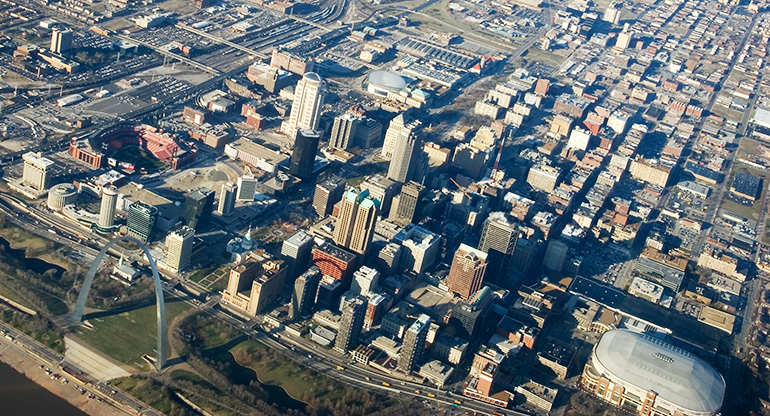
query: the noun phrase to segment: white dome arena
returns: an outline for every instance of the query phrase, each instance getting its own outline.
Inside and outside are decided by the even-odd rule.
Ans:
[[[375,94],[382,95],[387,95],[388,92],[398,92],[404,89],[407,85],[413,81],[413,80],[390,71],[378,70],[369,74],[368,79],[368,91]]]
[[[656,392],[655,406],[660,406],[674,413],[685,415],[713,415],[719,413],[724,398],[725,382],[722,376],[710,365],[698,357],[654,337],[625,330],[611,330],[603,334],[595,346],[589,363],[593,367],[588,374],[584,373],[584,379],[601,376],[625,388],[624,397],[630,393],[642,398],[645,392]]]

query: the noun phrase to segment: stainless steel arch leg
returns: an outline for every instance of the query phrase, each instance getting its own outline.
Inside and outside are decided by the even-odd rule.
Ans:
[[[97,271],[105,254],[114,243],[118,241],[131,241],[138,243],[147,256],[149,260],[153,275],[156,293],[157,319],[157,349],[156,368],[159,372],[164,367],[167,359],[167,334],[163,291],[159,274],[155,262],[146,246],[142,242],[131,236],[119,236],[107,243],[98,254],[87,274],[77,300],[71,319],[75,322],[82,322],[84,310],[87,298]]]

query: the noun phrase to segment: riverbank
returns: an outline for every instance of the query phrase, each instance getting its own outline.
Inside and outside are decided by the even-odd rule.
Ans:
[[[21,350],[3,338],[0,342],[0,361],[7,364],[15,370],[43,388],[62,399],[86,414],[93,416],[124,416],[132,414],[115,407],[106,400],[100,402],[95,399],[88,399],[88,393],[82,395],[80,390],[73,387],[77,384],[71,381],[65,385],[57,380],[52,380],[39,366],[45,363]],[[51,368],[55,373],[59,369]],[[86,387],[87,390],[92,391]]]

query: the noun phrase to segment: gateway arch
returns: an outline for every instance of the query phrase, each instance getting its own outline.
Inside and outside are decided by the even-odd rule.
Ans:
[[[159,371],[164,367],[167,359],[167,336],[165,312],[163,291],[159,274],[155,262],[147,248],[142,242],[131,236],[119,236],[107,243],[98,254],[95,259],[87,274],[77,300],[71,319],[75,322],[82,322],[84,310],[87,298],[97,271],[105,254],[113,244],[119,241],[131,241],[139,244],[149,260],[153,275],[156,292],[157,320],[157,348],[156,369]]]

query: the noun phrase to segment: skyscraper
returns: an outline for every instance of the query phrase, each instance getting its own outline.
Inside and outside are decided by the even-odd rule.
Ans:
[[[357,346],[363,326],[368,300],[362,296],[348,300],[342,309],[342,313],[340,325],[335,344],[334,349],[343,354]]]
[[[441,245],[442,237],[414,224],[408,224],[393,237],[392,241],[402,245],[402,253],[399,268],[411,270],[418,274],[422,273],[429,267],[433,265],[439,252]]]
[[[486,273],[487,280],[495,284],[502,284],[505,280],[508,270],[517,242],[519,229],[515,223],[502,212],[495,212],[490,214],[484,224],[479,244],[479,250],[487,253],[487,260],[489,272]]]
[[[118,188],[112,185],[102,186],[102,194],[99,219],[98,224],[99,227],[106,228],[112,227],[114,223],[115,212],[118,196]]]
[[[283,242],[282,247],[281,254],[289,265],[287,273],[289,279],[294,279],[306,270],[309,264],[311,257],[314,239],[304,231],[300,230]]]
[[[416,218],[416,213],[419,202],[425,194],[425,187],[413,181],[411,181],[402,187],[401,193],[393,199],[393,202],[389,217],[390,221],[402,226],[413,223],[419,222],[420,218]]]
[[[403,342],[396,368],[399,372],[409,373],[414,365],[420,360],[425,347],[425,343],[430,325],[430,320],[429,315],[421,314],[405,333]]]
[[[619,24],[620,18],[622,11],[621,5],[616,2],[612,2],[607,8],[603,15],[602,20],[610,23],[615,25]]]
[[[54,162],[38,153],[27,152],[22,157],[24,162],[22,179],[24,183],[39,191],[46,190],[49,186],[49,174]]]
[[[349,248],[357,253],[364,254],[372,240],[379,206],[379,201],[370,197],[368,191],[363,191],[359,192],[352,188],[343,195],[342,203],[335,227],[334,232],[333,239],[336,244]]]
[[[345,189],[346,180],[337,176],[333,176],[316,185],[313,202],[313,206],[317,214],[321,217],[325,217],[331,213],[334,205],[341,199]]]
[[[318,286],[322,275],[318,266],[311,266],[308,270],[303,273],[295,280],[292,295],[292,301],[290,305],[289,316],[290,320],[296,320],[304,316],[309,315],[312,310]]]
[[[417,167],[419,156],[422,151],[422,144],[419,136],[416,132],[408,130],[402,130],[396,139],[393,155],[390,161],[387,178],[399,182],[407,182],[413,178]]]
[[[197,231],[207,224],[210,220],[213,208],[214,192],[208,188],[202,187],[191,191],[186,197],[183,217],[187,226]]]
[[[346,113],[335,117],[329,140],[329,146],[343,150],[347,150],[352,144],[353,138],[355,137],[357,128],[360,120],[356,115],[350,113]]]
[[[245,175],[238,178],[237,187],[237,196],[236,201],[254,201],[257,189],[257,182],[256,178],[252,175]]]
[[[402,270],[401,263],[401,259],[403,250],[401,245],[396,243],[389,243],[379,251],[377,263],[377,268],[386,275],[398,273]]]
[[[322,79],[317,73],[309,72],[304,74],[303,79],[298,82],[296,87],[289,119],[282,124],[281,131],[288,136],[294,138],[300,129],[306,129],[317,130],[320,112],[323,102],[324,84]]]
[[[142,242],[147,243],[153,231],[158,214],[158,209],[151,205],[138,201],[131,204],[128,210],[127,227],[127,234],[136,238]]]
[[[186,226],[184,226],[169,234],[166,238],[165,242],[166,260],[166,264],[172,273],[177,273],[186,269],[190,264],[194,236],[195,230]]]
[[[487,254],[480,250],[476,249],[462,243],[459,248],[455,253],[450,271],[445,283],[449,290],[460,295],[462,299],[467,301],[473,294],[481,288],[486,268],[486,262]]]
[[[313,178],[313,168],[320,138],[320,134],[314,130],[303,128],[296,133],[295,141],[290,163],[290,173],[299,178],[306,181]]]
[[[567,245],[558,239],[548,241],[548,244],[543,262],[543,266],[547,269],[552,271],[561,272],[565,261],[568,250]]]
[[[385,135],[381,156],[389,160],[393,157],[396,147],[397,149],[396,143],[399,136],[403,133],[409,135],[409,133],[413,133],[419,137],[423,131],[422,122],[418,120],[413,120],[405,113],[401,113],[393,119],[391,121]]]
[[[237,195],[238,187],[235,183],[229,182],[223,184],[221,188],[220,197],[217,211],[220,215],[224,216],[228,216],[233,213]]]
[[[51,46],[50,49],[51,51],[59,54],[72,48],[72,43],[73,35],[71,31],[67,30],[60,31],[60,30],[55,28],[52,32]]]
[[[365,190],[369,192],[369,196],[380,201],[380,208],[381,212],[386,212],[390,209],[393,198],[400,190],[401,184],[385,177],[383,175],[377,174],[366,179],[359,187],[363,191]]]

